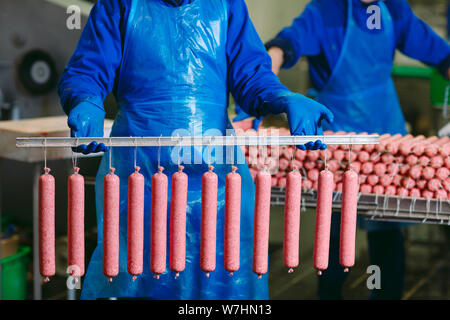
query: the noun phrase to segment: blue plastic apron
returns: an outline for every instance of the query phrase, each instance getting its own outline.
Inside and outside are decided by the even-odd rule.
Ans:
[[[119,112],[115,120],[111,136],[226,135],[225,130],[232,128],[227,115],[228,94],[227,81],[227,63],[225,47],[228,27],[226,0],[200,0],[178,7],[170,7],[158,0],[133,0],[126,30],[123,57],[116,83]],[[225,175],[231,171],[231,164],[214,163],[219,179],[218,201],[216,270],[207,278],[200,266],[201,176],[207,171],[206,156],[202,164],[186,164],[188,160],[202,159],[202,148],[183,148],[181,154],[189,180],[188,194],[186,253],[186,268],[175,281],[173,272],[169,269],[156,280],[150,270],[150,224],[151,176],[158,171],[158,147],[137,148],[137,162],[146,179],[144,237],[144,272],[133,282],[127,271],[127,177],[133,172],[134,148],[112,148],[112,164],[121,180],[120,205],[120,273],[110,284],[102,272],[102,210],[103,178],[109,169],[108,154],[103,157],[97,176],[96,189],[98,244],[91,259],[84,282],[82,299],[91,299],[105,297],[128,297],[164,299],[268,299],[268,275],[259,280],[252,272],[252,254],[254,185],[247,164],[238,165],[242,180],[241,233],[240,269],[231,278],[224,269],[224,194]],[[161,151],[161,164],[169,178],[169,191],[172,174],[177,171],[178,148],[164,147]],[[167,269],[169,266],[169,233],[167,239]],[[240,157],[244,158],[240,148],[233,148]],[[170,204],[168,210],[168,227],[170,214]]]
[[[317,96],[317,101],[325,105],[334,113],[335,119],[332,124],[324,123],[324,130],[355,132],[365,132],[383,134],[406,134],[405,121],[391,76],[393,65],[393,57],[395,50],[395,42],[392,18],[385,4],[381,0],[376,3],[381,9],[382,29],[375,33],[369,33],[356,24],[353,17],[352,0],[348,0],[348,8],[346,33],[340,57],[329,80]],[[396,228],[407,225],[398,223],[369,221],[364,220],[359,216],[358,222],[360,227],[372,231]]]
[[[375,3],[381,8],[382,28],[379,32],[368,33],[368,30],[362,30],[354,20],[352,10],[352,0],[348,0],[348,8],[346,34],[343,45],[341,54],[330,78],[323,89],[319,93],[317,100],[326,106],[334,113],[335,119],[332,124],[324,123],[324,130],[355,132],[365,132],[383,134],[406,134],[405,121],[391,76],[395,46],[393,22],[388,9],[382,1]]]

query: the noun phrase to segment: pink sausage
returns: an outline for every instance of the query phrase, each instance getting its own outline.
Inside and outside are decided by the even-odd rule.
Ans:
[[[299,238],[300,220],[301,198],[301,190],[302,178],[299,172],[296,169],[288,174],[286,192],[284,216],[284,241],[283,245],[284,249],[284,265],[291,270],[288,271],[291,272],[299,265]]]
[[[357,161],[350,162],[352,163],[348,165],[349,169],[353,170],[354,172],[359,173],[361,169],[361,163]]]
[[[442,147],[446,145],[445,144],[449,142],[450,138],[448,137],[443,137],[436,141],[435,143],[431,144],[425,148],[425,153],[428,157],[432,157],[437,155],[439,151],[443,149]]]
[[[55,275],[55,179],[50,173],[49,175],[50,169],[45,167],[45,174],[41,175],[39,179],[39,256],[39,260],[40,274],[46,278],[45,281],[48,282],[50,277]]]
[[[434,195],[435,194],[431,191],[427,190],[423,190],[422,193],[422,197],[426,199],[433,199]]]
[[[367,175],[359,175],[359,183],[361,184],[365,184],[367,180]]]
[[[287,148],[283,151],[283,156],[290,161],[293,159],[295,152],[296,151],[292,148],[289,147]]]
[[[75,172],[68,179],[68,265],[72,276],[79,277],[83,276],[85,272],[85,255],[84,232],[84,219],[85,199],[84,180],[83,176],[79,174],[79,168],[75,168]]]
[[[419,166],[414,166],[410,168],[409,172],[409,176],[414,180],[419,179],[422,174],[422,168]]]
[[[439,168],[443,166],[444,164],[444,159],[440,156],[435,156],[430,159],[430,163],[431,167],[435,168]]]
[[[392,181],[393,181],[393,177],[390,175],[386,175],[386,174],[380,177],[380,184],[386,187],[390,185],[391,185]]]
[[[413,198],[419,198],[421,197],[421,193],[420,189],[416,188],[414,188],[410,190],[410,194],[409,196]]]
[[[369,160],[371,162],[374,164],[379,163],[381,160],[381,153],[372,153]]]
[[[311,150],[307,152],[307,156],[306,156],[308,160],[313,161],[317,161],[319,159],[320,155],[320,151],[316,150]]]
[[[179,166],[179,171],[172,175],[171,197],[170,208],[170,269],[176,273],[174,278],[178,277],[180,272],[184,271],[185,267],[186,245],[186,221],[187,199],[188,177],[183,171],[183,166]]]
[[[250,170],[250,174],[251,174],[253,180],[255,180],[256,176],[258,171],[252,168],[248,169]]]
[[[292,161],[292,164],[296,166],[298,169],[303,168],[303,162],[295,159]]]
[[[399,172],[399,168],[400,169],[398,164],[396,163],[392,163],[388,165],[387,166],[387,173],[391,175],[395,175]]]
[[[306,154],[307,152],[303,150],[297,149],[295,152],[295,158],[300,161],[304,161],[306,157]]]
[[[369,161],[370,157],[370,154],[369,153],[365,151],[362,151],[358,153],[358,161],[362,162],[360,163],[364,163],[368,161]]]
[[[447,192],[450,192],[450,177],[448,178],[447,179],[442,181],[442,183],[444,187]]]
[[[448,198],[447,192],[445,190],[441,189],[440,189],[435,192],[435,196],[433,196],[437,199],[442,200],[447,200]]]
[[[387,144],[388,144],[396,140],[397,140],[402,137],[400,134],[396,134],[396,135],[391,136],[385,139],[381,139],[381,137],[380,136],[380,141],[378,145],[375,146],[375,149],[380,152],[384,152],[386,149]]]
[[[258,173],[256,180],[255,211],[254,231],[253,264],[253,272],[258,275],[258,279],[267,272],[268,264],[269,227],[270,225],[270,202],[271,198],[270,177],[269,173],[262,171]]]
[[[314,249],[313,257],[314,263],[314,268],[318,270],[319,276],[322,271],[328,268],[329,253],[330,233],[331,225],[332,203],[334,182],[333,181],[333,174],[327,170],[320,171],[318,191],[315,232]]]
[[[277,186],[282,188],[286,187],[287,182],[287,178],[285,177],[280,177],[277,182]]]
[[[422,174],[423,178],[427,180],[431,180],[435,175],[435,169],[431,167],[426,167],[422,170]]]
[[[314,161],[308,161],[310,160],[304,162],[304,167],[306,170],[310,170],[316,167],[316,162]]]
[[[375,185],[377,186],[374,186],[372,191],[373,191],[374,194],[384,194],[384,187],[380,185]]]
[[[342,192],[343,188],[343,183],[341,182],[339,182],[335,184],[335,190],[338,191]]]
[[[372,186],[368,184],[362,184],[360,188],[360,192],[364,194],[370,194],[372,191]]]
[[[374,145],[374,149],[373,150],[377,151],[375,152],[380,152],[384,151],[385,146],[388,141],[389,143],[389,139],[393,137],[389,134],[382,134],[384,135],[380,135],[379,139],[379,143],[378,145]],[[364,149],[367,151],[368,151],[366,148]],[[384,143],[383,144],[383,145],[380,144]]]
[[[304,180],[302,184],[303,188],[304,189],[308,190],[312,189],[313,185],[313,182],[309,180]]]
[[[340,264],[346,269],[343,271],[347,272],[349,268],[353,266],[355,261],[355,249],[356,231],[357,209],[358,192],[359,188],[358,181],[358,174],[350,170],[350,171],[345,172],[344,177],[342,199],[341,221],[340,238]]]
[[[335,172],[339,170],[340,169],[340,165],[336,160],[332,160],[327,162],[328,168],[331,172]]]
[[[428,190],[434,192],[440,189],[441,185],[441,184],[440,180],[434,178],[434,179],[429,180],[427,186]]]
[[[210,165],[209,171],[203,174],[202,181],[201,219],[201,239],[200,262],[201,269],[206,272],[206,276],[209,277],[209,273],[215,270],[216,264],[216,239],[217,217],[217,204],[218,182],[218,176],[213,171],[214,167]]]
[[[413,155],[410,155],[406,157],[406,162],[409,166],[413,166],[417,164],[419,159],[417,156]]]
[[[401,197],[407,197],[409,196],[409,192],[408,189],[401,187],[397,189],[397,195]]]
[[[377,185],[379,181],[379,177],[377,175],[373,174],[372,174],[367,177],[367,183],[373,186]]]
[[[395,162],[395,159],[393,155],[388,153],[386,153],[381,156],[381,160],[384,164],[389,165],[387,164],[391,164]]]
[[[346,152],[345,155],[345,160],[349,161],[347,162],[352,162],[356,160],[357,158],[357,154],[354,152]]]
[[[385,188],[385,194],[388,195],[396,195],[397,189],[395,186],[390,185]]]
[[[395,175],[393,178],[393,182],[391,183],[395,186],[400,186],[402,181],[402,176],[398,175]]]
[[[450,142],[448,142],[442,145],[440,145],[439,150],[439,155],[443,156],[444,157],[448,157],[450,154]]]
[[[341,170],[338,171],[333,174],[334,176],[334,181],[338,182],[342,180],[343,176],[343,171],[339,171]]]
[[[424,179],[420,179],[422,180],[418,180],[416,183],[416,187],[421,190],[424,190],[426,188],[428,181]]]
[[[421,156],[419,159],[419,165],[423,166],[424,167],[428,166],[428,165],[430,162],[430,158],[426,156]]]
[[[313,181],[318,181],[319,175],[319,170],[317,169],[312,169],[307,172],[307,178],[312,181],[315,182]]]
[[[396,155],[396,160],[394,160],[398,163],[403,163],[405,159],[406,158],[402,155],[398,155],[397,157]]]
[[[385,174],[387,169],[385,164],[383,163],[377,163],[374,167],[374,172],[376,175],[381,176]]]
[[[402,165],[399,170],[399,171],[401,175],[405,175],[409,172],[410,168],[410,166],[408,165]]]
[[[372,173],[374,168],[374,165],[370,162],[365,162],[367,163],[363,163],[361,167],[361,171],[362,173],[367,175]]]
[[[235,271],[239,270],[240,264],[240,220],[241,198],[241,176],[236,172],[237,168],[233,167],[232,172],[226,176],[225,189],[225,224],[224,247],[224,259],[225,269],[232,275]]]
[[[410,177],[404,177],[402,181],[402,185],[407,189],[413,189],[411,188],[415,187],[415,180]]]
[[[398,152],[400,144],[407,141],[411,140],[414,137],[410,134],[407,135],[402,137],[394,140],[390,142],[386,145],[386,151],[390,153],[391,154],[395,154]]]
[[[442,167],[436,170],[436,177],[442,180],[448,179],[450,171],[446,167]]]
[[[333,152],[333,159],[337,160],[338,162],[342,162],[345,157],[345,152],[342,150],[337,150]]]
[[[111,283],[113,277],[117,276],[119,272],[119,232],[120,200],[120,180],[118,176],[114,174],[115,169],[111,168],[109,174],[105,175],[103,182],[103,242],[103,274],[108,277]]]
[[[399,144],[399,151],[402,155],[406,156],[410,154],[415,144],[420,144],[426,138],[422,135],[421,135],[409,140],[405,141]]]
[[[437,141],[438,139],[438,137],[431,137],[423,141],[420,142],[422,143],[415,144],[412,150],[412,151],[416,156],[420,156],[424,154],[425,150],[426,147],[431,144]]]
[[[450,156],[447,156],[444,161],[445,162],[445,166],[449,169],[450,169]]]
[[[151,189],[151,229],[150,238],[151,248],[150,269],[158,280],[159,274],[166,272],[166,262],[167,248],[166,244],[167,238],[167,213],[168,191],[168,177],[163,173],[164,167],[158,167],[158,173],[153,175]],[[136,203],[135,213],[134,230],[138,230],[139,234],[144,231],[138,227],[143,225],[143,202],[145,183],[143,176],[137,175],[133,177],[135,185],[136,191],[142,197],[138,203],[137,198],[133,199]],[[142,261],[143,247],[141,247],[142,241],[139,237],[139,243],[135,248],[135,256],[139,257],[139,261]],[[129,242],[128,247],[133,246],[132,241],[135,240],[129,237],[128,240]],[[129,186],[132,182],[130,175]],[[132,196],[129,189],[129,197]],[[130,211],[130,199],[129,201],[129,213]]]

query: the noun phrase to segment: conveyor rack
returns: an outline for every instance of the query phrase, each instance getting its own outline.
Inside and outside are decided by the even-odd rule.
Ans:
[[[430,224],[450,225],[450,201],[446,200],[416,198],[385,195],[365,194],[360,194],[358,202],[358,213],[366,215],[366,219],[397,222],[406,222]],[[315,208],[317,201],[317,190],[302,190],[302,208]],[[285,201],[285,189],[280,187],[273,187],[272,192],[271,201],[272,205],[284,205]],[[342,192],[334,192],[333,197],[333,209],[340,210],[341,206]]]

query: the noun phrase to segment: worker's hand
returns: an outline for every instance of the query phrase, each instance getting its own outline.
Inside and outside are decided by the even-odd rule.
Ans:
[[[272,70],[274,74],[278,75],[284,62],[284,53],[282,49],[278,47],[271,47],[268,51],[268,53],[272,60]]]
[[[105,112],[97,106],[89,102],[82,102],[72,109],[68,117],[68,125],[71,130],[71,136],[80,138],[83,137],[103,137],[104,133],[104,124]],[[109,148],[102,143],[99,144],[94,141],[87,146],[83,144],[72,149],[73,151],[85,154],[108,151]]]
[[[251,116],[246,113],[241,107],[237,105],[235,109],[236,114],[237,114],[235,118],[233,118],[233,122],[237,122],[250,118]],[[262,121],[262,117],[260,118],[255,118],[253,122],[253,128],[256,132],[259,128],[260,124]]]
[[[334,119],[333,113],[323,105],[300,94],[294,94],[285,98],[286,102],[285,110],[288,119],[291,135],[323,135],[322,121],[327,120],[330,124]],[[314,142],[312,141],[304,145],[296,146],[303,150],[309,150],[326,149],[327,146],[319,140]]]

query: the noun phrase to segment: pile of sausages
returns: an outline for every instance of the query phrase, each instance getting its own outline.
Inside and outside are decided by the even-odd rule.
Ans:
[[[338,146],[330,145],[326,151],[304,151],[289,147],[269,147],[261,157],[261,149],[256,147],[243,148],[253,177],[264,166],[268,167],[272,174],[272,186],[286,187],[287,176],[293,165],[297,166],[303,174],[303,189],[318,189],[319,172],[324,168],[326,156],[328,169],[334,174],[334,189],[342,192],[344,172],[350,168],[359,174],[360,193],[367,194],[382,194],[394,196],[446,200],[450,198],[450,137],[443,138],[406,135],[390,135],[386,134],[380,136],[380,145],[354,145],[350,147],[346,145]],[[353,133],[337,132],[325,132],[326,135],[345,135]],[[289,135],[288,130],[282,129],[276,132],[280,135]],[[252,130],[248,130],[250,135],[257,134]]]

